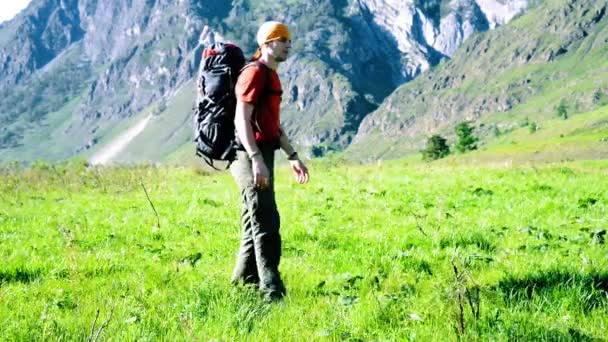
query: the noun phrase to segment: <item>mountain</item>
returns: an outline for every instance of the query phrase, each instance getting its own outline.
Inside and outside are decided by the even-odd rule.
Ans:
[[[0,90],[3,100],[0,106],[3,131],[0,137],[1,146],[30,158],[64,159],[89,148],[112,127],[153,102],[171,93],[173,89],[191,79],[197,67],[194,55],[203,22],[190,22],[188,13],[194,12],[190,4],[182,2],[176,5],[173,1],[96,1],[45,0],[35,1],[15,19],[0,27],[0,75],[2,79]],[[48,149],[40,143],[53,145]]]
[[[347,154],[360,159],[395,158],[423,149],[427,136],[441,134],[452,137],[452,129],[457,122],[468,120],[476,123],[478,134],[492,138],[493,132],[508,131],[524,122],[540,122],[556,116],[556,108],[562,103],[573,113],[587,111],[607,103],[608,93],[608,1],[596,1],[559,0],[543,3],[507,25],[483,34],[476,34],[469,38],[453,57],[414,81],[400,87],[389,96],[378,109],[363,120]]]
[[[362,121],[379,107],[393,91],[454,54],[460,44],[473,34],[501,26],[526,8],[528,0],[442,0],[420,1],[374,0],[283,0],[270,3],[253,0],[235,0],[231,3],[220,0],[197,1],[141,0],[33,0],[29,6],[14,19],[0,26],[0,160],[59,160],[78,155],[90,156],[104,152],[104,147],[111,145],[116,151],[105,160],[129,161],[158,161],[191,150],[190,108],[194,97],[193,81],[203,47],[217,40],[230,40],[240,44],[249,55],[256,49],[253,37],[260,23],[275,18],[289,24],[294,34],[293,55],[279,68],[284,90],[282,117],[287,131],[296,143],[313,155],[320,155],[332,150],[341,150],[350,144]],[[132,127],[138,127],[119,149],[113,140]]]

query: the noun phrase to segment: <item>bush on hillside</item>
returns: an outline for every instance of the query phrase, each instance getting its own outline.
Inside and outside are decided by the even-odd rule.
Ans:
[[[594,104],[600,106],[602,106],[608,104],[608,95],[603,92],[602,89],[598,89],[594,92],[592,100]]]
[[[165,98],[163,98],[157,102],[157,104],[153,106],[152,111],[151,110],[152,115],[157,116],[164,112],[167,108],[167,104]]]
[[[448,156],[450,153],[450,149],[447,143],[446,139],[439,135],[434,135],[427,139],[426,149],[421,150],[423,160],[428,161],[436,160]]]
[[[474,128],[470,124],[470,123],[465,121],[458,124],[455,129],[458,139],[456,144],[456,148],[459,152],[463,153],[469,151],[477,149],[477,142],[480,140],[473,134]]]
[[[495,124],[491,126],[491,130],[494,137],[499,137],[502,133],[500,129],[497,124]]]
[[[559,104],[556,108],[556,112],[557,116],[564,119],[564,120],[568,119],[568,107],[564,99],[562,99]]]

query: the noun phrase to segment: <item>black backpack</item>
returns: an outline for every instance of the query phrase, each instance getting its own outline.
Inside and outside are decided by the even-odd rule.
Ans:
[[[213,160],[226,161],[230,162],[235,159],[236,149],[234,118],[236,106],[236,100],[234,89],[239,73],[246,63],[242,50],[236,45],[227,43],[216,43],[204,49],[197,81],[198,95],[197,104],[194,109],[194,122],[196,150],[196,154],[204,159],[213,168]]]

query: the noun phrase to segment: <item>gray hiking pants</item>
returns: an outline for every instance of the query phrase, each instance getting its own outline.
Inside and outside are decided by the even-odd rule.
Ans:
[[[254,184],[251,161],[246,152],[242,151],[237,152],[236,160],[231,164],[230,170],[240,190],[242,205],[242,238],[235,268],[232,277],[232,281],[259,285],[260,290],[271,296],[282,296],[285,291],[278,269],[281,255],[280,219],[276,204],[274,190],[274,147],[260,145],[259,147],[270,175],[269,186],[263,190],[254,188]]]

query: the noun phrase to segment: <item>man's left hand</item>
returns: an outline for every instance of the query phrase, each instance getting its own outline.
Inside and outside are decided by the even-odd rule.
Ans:
[[[296,180],[299,184],[303,184],[307,183],[309,179],[309,175],[307,167],[304,164],[301,160],[297,159],[297,160],[290,161],[290,164],[293,171],[295,175]]]

